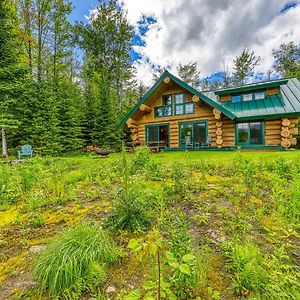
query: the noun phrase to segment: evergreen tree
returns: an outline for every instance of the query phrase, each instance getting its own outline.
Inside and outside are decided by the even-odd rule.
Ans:
[[[200,73],[201,73],[198,69],[197,62],[190,62],[190,63],[183,65],[180,62],[177,68],[177,73],[178,71],[179,76],[184,82],[188,84],[194,88],[199,88],[200,82]]]
[[[86,107],[86,121],[85,136],[91,137],[93,143],[96,143],[104,147],[110,147],[118,145],[122,136],[120,132],[116,130],[117,125],[120,120],[122,104],[131,85],[132,69],[130,62],[129,51],[131,48],[132,28],[128,23],[123,6],[120,6],[116,0],[105,1],[101,0],[95,13],[90,16],[88,25],[78,24],[77,29],[80,45],[85,51],[85,71],[85,87]]]
[[[18,37],[18,23],[16,7],[13,1],[9,0],[1,0],[0,3],[0,124],[2,136],[2,152],[3,156],[8,156],[7,143],[7,132],[10,130],[16,129],[20,123],[19,117],[17,114],[20,96],[23,90],[23,88],[26,71],[24,67],[20,65],[20,60],[22,51],[20,41]]]
[[[297,77],[300,81],[300,44],[298,45],[297,45],[293,42],[292,42],[285,44],[281,44],[279,49],[277,50],[273,49],[273,55],[275,60],[274,65],[275,70],[283,76],[286,77]]]
[[[261,58],[256,56],[255,55],[254,51],[251,51],[246,48],[244,48],[240,55],[235,58],[234,63],[234,70],[233,74],[234,78],[234,84],[237,85],[242,85],[245,83],[245,79],[247,79],[247,78],[255,68],[255,67],[259,65]]]

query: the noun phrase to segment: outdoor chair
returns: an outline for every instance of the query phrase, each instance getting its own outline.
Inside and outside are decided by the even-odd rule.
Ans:
[[[33,156],[33,152],[32,147],[31,145],[23,145],[22,147],[21,145],[21,149],[22,150],[18,151],[18,156],[20,161],[23,157],[28,156],[32,157]]]

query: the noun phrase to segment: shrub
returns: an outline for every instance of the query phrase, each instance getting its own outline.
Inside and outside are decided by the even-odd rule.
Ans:
[[[249,243],[241,244],[238,242],[229,242],[223,245],[223,249],[224,253],[228,261],[227,268],[234,271],[232,289],[238,294],[247,295],[250,291],[254,291],[259,293],[263,291],[268,281],[268,273],[266,268],[265,268],[262,254],[259,248],[255,244]]]
[[[106,234],[97,226],[83,224],[68,230],[57,237],[38,258],[34,271],[34,275],[40,284],[41,292],[48,290],[51,296],[63,296],[68,299],[77,299],[83,291],[87,289],[91,289],[94,285],[101,283],[105,280],[105,265],[113,263],[118,257],[116,247]]]
[[[149,148],[145,147],[138,147],[135,152],[133,157],[132,162],[133,173],[134,173],[140,170],[143,170],[149,161],[150,159],[150,152]]]
[[[139,189],[130,188],[127,192],[125,189],[120,192],[115,203],[115,207],[109,216],[108,215],[107,223],[109,227],[116,231],[127,230],[130,232],[134,232],[143,230],[147,228],[151,223],[151,216],[149,212],[149,206],[143,197],[143,196]]]

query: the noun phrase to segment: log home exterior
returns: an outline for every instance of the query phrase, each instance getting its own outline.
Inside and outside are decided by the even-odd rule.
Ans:
[[[300,116],[300,82],[295,78],[278,80],[209,92],[200,92],[166,71],[162,76],[120,123],[119,128],[127,127],[130,131],[133,143],[137,145],[144,145],[171,150],[182,149],[200,149],[208,147],[223,149],[232,149],[238,146],[245,148],[289,148],[295,146],[297,141],[296,137],[298,133],[297,123]]]

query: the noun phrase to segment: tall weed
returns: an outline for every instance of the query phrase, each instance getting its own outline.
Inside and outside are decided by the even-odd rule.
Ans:
[[[83,224],[68,230],[57,237],[38,258],[34,271],[34,276],[38,281],[42,292],[47,290],[51,296],[63,296],[69,299],[77,299],[85,289],[89,289],[95,285],[104,281],[105,277],[105,266],[117,261],[118,255],[116,247],[105,232],[95,225]]]

